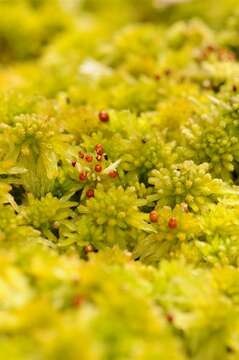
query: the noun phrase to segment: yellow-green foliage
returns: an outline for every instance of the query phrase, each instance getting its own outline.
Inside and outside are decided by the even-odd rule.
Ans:
[[[239,356],[239,73],[239,17],[237,0],[0,0],[0,300],[0,358],[14,360],[66,360],[237,360]]]

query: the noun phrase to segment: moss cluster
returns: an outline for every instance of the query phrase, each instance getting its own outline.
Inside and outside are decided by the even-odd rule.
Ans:
[[[235,360],[239,358],[239,42],[238,0],[2,0],[0,4],[0,260],[0,359],[20,360],[45,359],[120,360]]]

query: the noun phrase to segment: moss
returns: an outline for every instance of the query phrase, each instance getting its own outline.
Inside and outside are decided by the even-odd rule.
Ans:
[[[0,358],[7,359],[164,360],[230,360],[239,358],[239,309],[238,305],[239,227],[239,112],[238,15],[236,0],[153,0],[83,0],[13,0],[0,2],[0,223]]]

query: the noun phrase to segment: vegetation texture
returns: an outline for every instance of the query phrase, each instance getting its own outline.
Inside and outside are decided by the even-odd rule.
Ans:
[[[0,359],[11,360],[239,360],[239,15],[238,0],[0,0],[0,315]]]

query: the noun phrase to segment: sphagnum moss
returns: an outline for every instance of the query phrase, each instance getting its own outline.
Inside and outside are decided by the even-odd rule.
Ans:
[[[0,358],[4,359],[167,360],[235,360],[239,358],[239,113],[239,42],[237,0],[83,0],[13,0],[0,2],[0,284]]]

